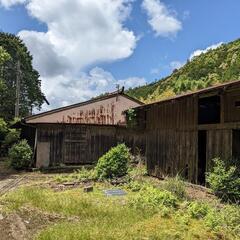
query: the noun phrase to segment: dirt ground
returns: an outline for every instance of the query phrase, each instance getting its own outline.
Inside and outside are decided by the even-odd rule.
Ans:
[[[7,215],[1,211],[2,207],[0,201],[0,240],[27,240],[32,239],[34,235],[41,230],[51,224],[64,219],[62,216],[55,214],[50,214],[42,212],[37,209],[31,208],[21,208],[19,211],[8,214]],[[0,197],[9,192],[13,191],[22,186],[29,185],[39,185],[44,186],[44,185],[56,188],[56,184],[52,183],[51,184],[52,180],[56,174],[45,174],[38,172],[17,172],[11,169],[7,166],[5,162],[0,161]]]
[[[0,239],[3,240],[23,240],[32,239],[33,236],[39,231],[51,224],[64,219],[60,216],[55,214],[49,214],[42,212],[37,209],[31,208],[27,207],[29,208],[21,208],[17,213],[15,212],[5,216],[1,214],[0,215],[0,232],[1,234]]]

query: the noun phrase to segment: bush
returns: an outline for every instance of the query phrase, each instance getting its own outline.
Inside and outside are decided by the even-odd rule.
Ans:
[[[0,143],[3,141],[8,131],[7,123],[1,118],[0,119]]]
[[[232,166],[228,167],[227,166],[225,162],[218,158],[217,158],[213,160],[214,162],[214,166],[212,172],[207,173],[206,178],[206,180],[210,187],[216,195],[225,201],[237,202],[240,201],[240,177],[238,172],[236,166]]]
[[[126,146],[125,144],[120,144],[115,147],[111,148],[108,152],[99,159],[96,168],[95,168],[97,176],[99,179],[110,178],[121,177],[127,174],[128,167],[128,163],[130,160],[130,154],[129,150]]]
[[[28,168],[30,165],[32,157],[32,150],[30,146],[28,144],[26,140],[23,140],[16,144],[15,144],[10,148],[9,153],[9,157],[11,162],[11,166],[16,169],[19,170]]]
[[[20,139],[20,131],[16,129],[9,129],[9,131],[6,135],[4,140],[4,144],[8,146],[10,146],[15,143],[17,143]]]

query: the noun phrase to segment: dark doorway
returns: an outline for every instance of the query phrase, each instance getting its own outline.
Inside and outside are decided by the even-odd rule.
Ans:
[[[202,185],[206,184],[205,183],[205,179],[206,165],[206,156],[207,138],[207,132],[205,131],[199,131],[198,134],[198,183]]]
[[[233,130],[232,135],[232,155],[234,160],[240,160],[240,130]],[[238,162],[240,161],[235,161]]]
[[[220,123],[221,109],[221,100],[220,96],[212,96],[210,97],[200,98],[198,102],[198,124],[213,124]]]

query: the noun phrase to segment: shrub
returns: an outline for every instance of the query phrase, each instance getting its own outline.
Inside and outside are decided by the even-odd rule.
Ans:
[[[162,187],[166,190],[172,193],[178,197],[180,199],[181,199],[186,197],[186,186],[184,181],[178,176],[177,176],[173,178],[168,178]]]
[[[188,207],[188,212],[192,218],[198,219],[200,218],[204,218],[208,213],[210,209],[209,205],[203,202],[192,202]]]
[[[4,144],[8,146],[10,146],[15,143],[19,141],[20,137],[20,131],[15,129],[9,129],[9,131],[6,135],[4,140]]]
[[[30,165],[32,156],[32,152],[31,148],[28,144],[26,140],[23,140],[16,144],[15,144],[10,148],[9,153],[9,157],[11,162],[11,166],[17,170],[24,169],[28,168]]]
[[[0,143],[3,141],[8,131],[7,123],[1,118],[0,119]]]
[[[176,207],[177,205],[177,198],[171,193],[165,190],[161,190],[153,187],[152,186],[148,186],[144,188],[143,188],[134,196],[129,200],[130,205],[136,208],[142,208],[140,209],[149,208],[154,208],[162,206],[169,207]]]
[[[115,147],[111,148],[108,152],[99,159],[96,168],[95,167],[96,173],[98,178],[102,179],[106,178],[110,178],[121,177],[127,174],[128,167],[128,163],[130,160],[130,154],[129,150],[126,146],[125,144],[120,144]]]
[[[214,166],[212,172],[207,173],[206,178],[206,180],[213,192],[223,200],[226,201],[236,202],[240,200],[240,177],[237,171],[237,168],[234,166],[227,167],[226,163],[220,159],[218,158],[217,158],[213,160],[214,162]]]

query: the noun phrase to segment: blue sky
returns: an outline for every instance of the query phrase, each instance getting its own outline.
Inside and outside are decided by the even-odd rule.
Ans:
[[[218,43],[232,41],[240,37],[240,0],[203,0],[199,1],[187,0],[87,0],[64,0],[57,5],[46,0],[0,0],[0,29],[5,32],[19,34],[29,48],[34,58],[34,65],[41,74],[43,81],[43,90],[52,103],[51,108],[85,100],[104,91],[114,90],[116,83],[132,87],[159,79],[171,73],[174,68],[179,67],[197,50],[203,50]]]

